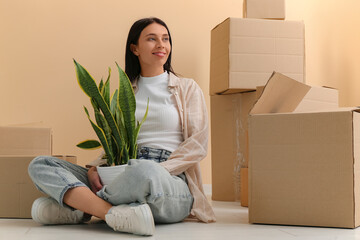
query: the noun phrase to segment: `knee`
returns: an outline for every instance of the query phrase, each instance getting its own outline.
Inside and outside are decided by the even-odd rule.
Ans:
[[[28,167],[28,172],[30,177],[32,178],[36,176],[38,172],[41,168],[41,166],[43,166],[47,164],[47,160],[51,157],[47,156],[39,156],[35,158],[30,162],[30,163]]]
[[[135,163],[137,164],[131,163],[130,164],[132,174],[139,176],[145,180],[154,180],[152,179],[157,178],[160,176],[168,174],[167,170],[157,163],[153,161],[149,160],[139,160]]]

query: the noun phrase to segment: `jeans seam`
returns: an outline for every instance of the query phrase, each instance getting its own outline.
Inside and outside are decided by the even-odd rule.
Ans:
[[[77,187],[87,187],[84,183],[80,182],[74,182],[76,183],[69,184],[65,187],[63,189],[60,194],[59,199],[59,201],[58,201],[61,206],[64,206],[63,199],[66,192],[70,189]]]

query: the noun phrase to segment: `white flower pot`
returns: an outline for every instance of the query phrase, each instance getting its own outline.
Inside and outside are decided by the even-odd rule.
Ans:
[[[108,185],[120,174],[124,172],[126,166],[129,166],[126,164],[124,165],[108,166],[102,167],[98,166],[97,169],[98,173],[103,184],[104,185]]]

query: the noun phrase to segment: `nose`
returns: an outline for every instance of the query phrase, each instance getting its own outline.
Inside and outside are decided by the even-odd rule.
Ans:
[[[160,49],[164,48],[164,44],[162,40],[159,40],[157,43],[157,48],[162,48]]]

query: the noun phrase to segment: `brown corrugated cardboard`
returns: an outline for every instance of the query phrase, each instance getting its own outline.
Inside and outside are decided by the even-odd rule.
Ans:
[[[252,115],[266,113],[280,113],[291,112],[314,111],[334,109],[338,109],[338,92],[336,89],[320,87],[312,87],[294,80],[280,73],[273,72],[262,93],[257,102],[251,110],[250,114]]]
[[[295,21],[286,21],[251,19],[229,18],[211,30],[211,48],[210,95],[221,94],[225,94],[248,91],[256,89],[256,87],[265,85],[273,71],[279,71],[301,82],[305,82],[304,69],[304,55],[305,51],[304,40],[304,26],[303,22]]]
[[[246,207],[248,207],[248,168],[241,168],[240,172],[241,182],[241,195],[240,193],[241,199],[241,206]]]
[[[65,160],[71,163],[76,164],[77,164],[77,158],[76,156],[68,155],[53,155],[53,157],[54,157]]]
[[[261,97],[254,107],[257,113],[252,111],[249,120],[250,155],[249,170],[249,222],[255,223],[297,225],[354,228],[359,226],[360,198],[359,166],[360,156],[360,116],[359,109],[353,108],[336,108],[324,110],[323,101],[314,101],[311,112],[293,112],[302,101],[301,95],[305,96],[304,89],[312,89],[308,86],[300,86],[295,81],[276,73],[269,81]],[[283,99],[277,92],[284,91]],[[329,106],[334,106],[330,97]],[[315,111],[318,106],[319,112]],[[273,96],[278,100],[273,100]]]
[[[26,127],[4,126],[0,126],[0,155],[52,155],[52,133],[51,128],[43,127]]]
[[[243,10],[244,18],[271,19],[284,20],[285,18],[285,0],[244,0],[244,6]]]
[[[240,168],[248,166],[248,114],[256,100],[257,93],[254,91],[240,94],[224,95],[215,95],[210,97],[211,105],[211,135],[212,139],[211,143],[212,159],[212,199],[220,201],[240,201]]]
[[[338,107],[338,91],[335,89],[323,87],[314,87],[314,86],[310,88],[310,89],[293,112],[302,112],[317,111],[321,109],[324,110],[329,109],[333,109]]]
[[[31,218],[31,208],[32,204],[35,199],[45,195],[38,191],[30,178],[27,171],[29,163],[36,157],[34,156],[0,156],[0,165],[2,166],[0,169],[0,188],[2,192],[0,199],[0,218]],[[76,156],[56,156],[56,157],[76,163]]]

